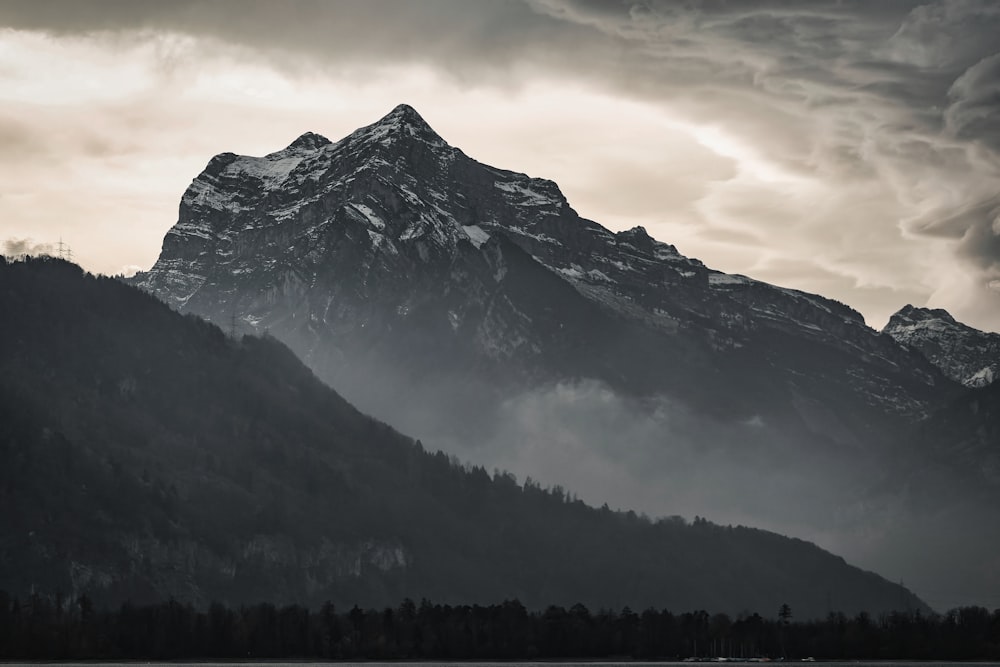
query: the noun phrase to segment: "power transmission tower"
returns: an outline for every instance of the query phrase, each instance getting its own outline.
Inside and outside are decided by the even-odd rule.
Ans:
[[[63,242],[62,238],[60,236],[57,246],[57,257],[66,261],[72,262],[73,258],[72,248],[68,244]]]

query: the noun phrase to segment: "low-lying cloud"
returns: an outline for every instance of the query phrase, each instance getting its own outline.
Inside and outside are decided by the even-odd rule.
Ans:
[[[13,259],[23,259],[27,257],[43,256],[44,255],[51,256],[56,254],[56,248],[54,244],[48,243],[39,243],[29,238],[9,238],[2,242],[3,251],[2,254],[6,257]]]
[[[680,515],[690,520],[699,515],[721,524],[750,525],[813,541],[856,564],[895,580],[902,580],[938,610],[971,603],[995,605],[1000,588],[993,565],[1000,538],[982,530],[992,519],[985,507],[967,504],[957,494],[912,487],[904,471],[887,471],[874,452],[832,450],[820,438],[790,437],[758,415],[738,422],[723,422],[692,411],[664,397],[641,399],[625,397],[599,381],[581,380],[540,387],[502,401],[491,416],[469,413],[476,439],[455,435],[455,414],[437,425],[437,435],[423,439],[426,447],[440,447],[475,464],[511,471],[522,481],[530,478],[544,486],[559,486],[592,505],[640,511],[654,517]],[[423,411],[425,429],[432,410]]]
[[[419,438],[428,450],[440,449],[474,465],[513,472],[522,483],[529,479],[547,488],[556,486],[594,506],[630,509],[655,517],[679,515],[689,520],[700,515],[720,524],[749,525],[812,541],[856,564],[905,583],[935,607],[942,610],[961,604],[994,604],[1000,588],[991,569],[999,537],[981,528],[992,520],[984,505],[967,504],[949,483],[938,480],[927,489],[907,477],[906,471],[885,466],[891,443],[876,451],[801,433],[793,436],[761,414],[728,421],[697,412],[664,396],[640,398],[626,396],[597,380],[562,381],[507,396],[471,379],[422,378],[417,386],[391,369],[368,365],[361,369],[333,374],[331,383],[365,411],[387,420],[403,432]],[[814,425],[825,433],[832,426],[821,420]]]

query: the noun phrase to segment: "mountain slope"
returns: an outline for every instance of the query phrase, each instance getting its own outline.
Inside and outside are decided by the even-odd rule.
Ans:
[[[948,377],[969,387],[984,387],[993,383],[1000,375],[1000,334],[980,331],[957,321],[945,310],[920,308],[907,305],[892,316],[882,331],[901,343],[918,350],[940,369]]]
[[[0,590],[87,593],[105,604],[170,596],[202,602],[255,600],[387,604],[408,596],[467,602],[519,597],[530,606],[573,603],[771,611],[787,601],[801,618],[825,614],[829,609],[882,611],[896,607],[925,608],[912,594],[809,544],[758,530],[667,520],[653,523],[633,515],[597,510],[531,483],[518,485],[510,475],[460,467],[360,413],[321,383],[277,341],[245,337],[237,342],[198,318],[181,316],[149,296],[113,280],[89,276],[59,259],[0,262],[0,308],[6,313],[0,331],[0,492],[5,510],[0,519]]]

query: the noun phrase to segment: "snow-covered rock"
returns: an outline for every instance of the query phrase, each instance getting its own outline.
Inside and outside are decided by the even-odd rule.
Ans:
[[[946,310],[921,308],[907,305],[892,316],[883,331],[902,344],[917,349],[950,378],[969,387],[984,387],[993,383],[1000,374],[1000,334],[981,331],[957,321]]]
[[[304,134],[282,150],[259,158],[224,153],[212,159],[183,195],[177,224],[167,233],[156,265],[131,280],[182,310],[197,313],[228,327],[234,316],[245,331],[267,331],[288,343],[322,376],[363,407],[392,422],[395,417],[375,406],[432,394],[416,378],[435,378],[452,386],[458,376],[495,387],[519,387],[571,377],[596,377],[634,394],[665,394],[740,418],[775,411],[814,430],[820,422],[804,413],[804,396],[834,416],[821,422],[853,442],[883,417],[916,419],[937,401],[950,383],[922,356],[867,327],[861,315],[837,301],[712,270],[638,227],[617,233],[576,214],[554,182],[480,164],[446,142],[411,107],[401,104],[380,120],[334,142],[313,133]]]

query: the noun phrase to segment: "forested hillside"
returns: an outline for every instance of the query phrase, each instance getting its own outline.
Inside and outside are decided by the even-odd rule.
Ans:
[[[0,263],[0,500],[0,590],[75,598],[86,592],[98,605],[178,599],[205,606],[209,601],[319,604],[328,598],[340,605],[390,605],[406,596],[459,604],[517,598],[533,609],[547,604],[711,609],[715,611],[773,610],[788,602],[802,618],[823,616],[832,609],[847,612],[926,608],[913,594],[808,543],[762,531],[673,518],[657,520],[586,506],[565,492],[449,460],[359,412],[314,377],[283,345],[267,338],[233,338],[194,316],[181,316],[151,296],[112,279],[87,275],[74,265],[50,258]]]

